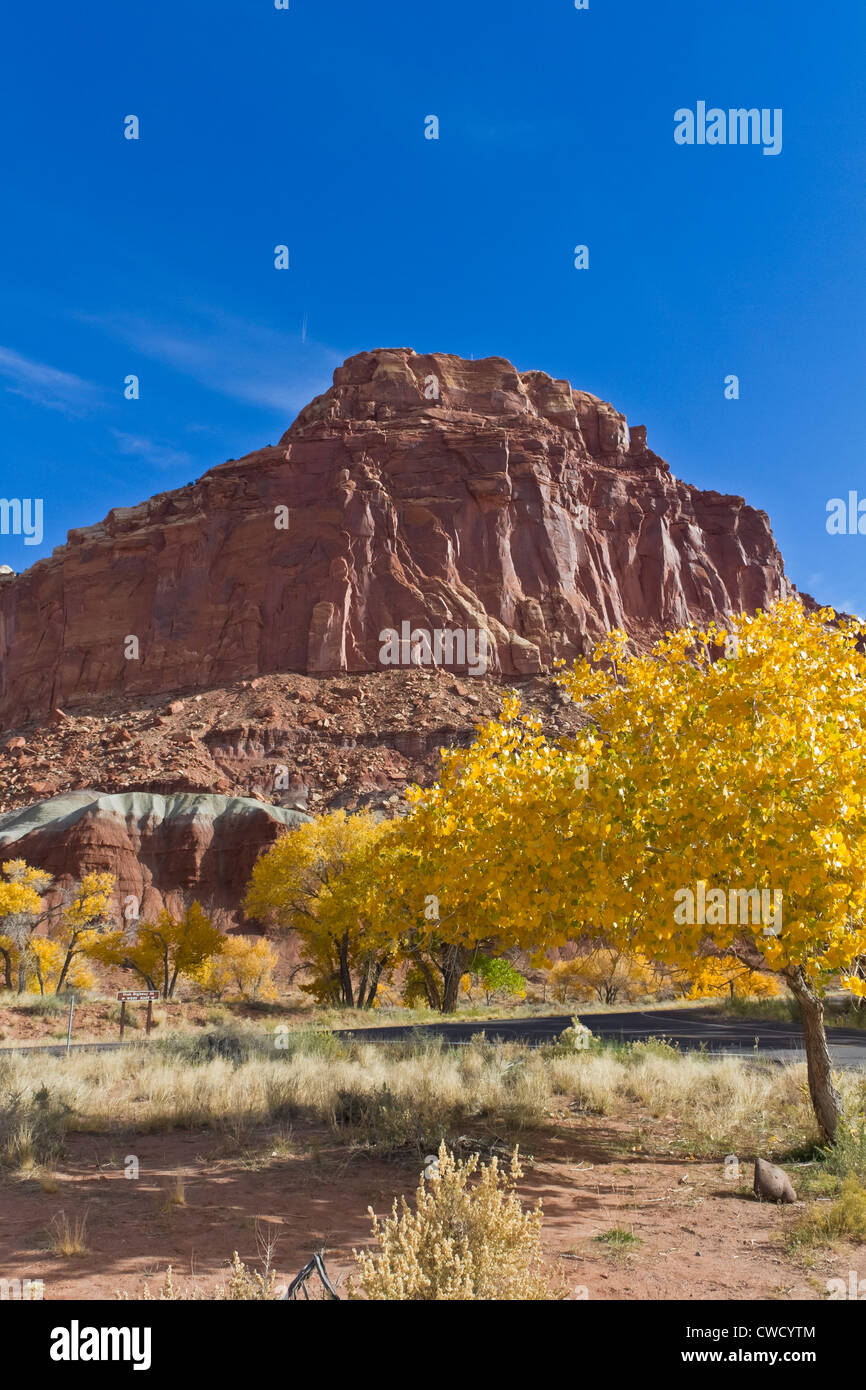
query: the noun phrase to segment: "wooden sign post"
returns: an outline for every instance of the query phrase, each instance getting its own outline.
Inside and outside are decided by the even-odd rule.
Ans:
[[[152,1024],[152,1004],[160,998],[159,991],[145,991],[116,991],[116,999],[121,1002],[120,1027],[120,1037],[122,1041],[124,1034],[127,1002],[147,1002],[146,1036],[150,1036]]]

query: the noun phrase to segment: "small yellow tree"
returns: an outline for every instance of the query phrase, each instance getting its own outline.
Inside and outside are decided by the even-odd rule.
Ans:
[[[116,884],[113,874],[102,872],[87,873],[74,890],[71,902],[63,910],[58,929],[54,938],[64,953],[62,963],[56,980],[55,993],[60,993],[66,985],[70,969],[75,958],[87,952],[88,947],[101,932],[107,929],[110,921],[111,899]]]
[[[133,969],[150,989],[160,991],[164,1000],[173,998],[179,974],[192,975],[206,959],[221,952],[226,938],[213,924],[198,902],[193,902],[178,918],[164,908],[155,924],[145,921],[138,923],[131,940],[122,929],[94,937],[88,944],[87,953],[95,960],[105,965]]]
[[[707,956],[699,959],[690,970],[681,972],[683,988],[688,987],[688,997],[695,999],[719,997],[766,998],[778,998],[781,992],[780,984],[777,976],[750,969],[734,956],[726,957]]]
[[[356,1008],[372,1008],[380,980],[397,953],[399,932],[385,883],[383,845],[391,832],[389,825],[368,814],[347,815],[340,810],[286,833],[256,862],[246,896],[245,911],[250,917],[297,931],[306,960],[313,972],[313,981],[307,988],[318,1000]]]
[[[556,997],[566,1000],[570,997],[593,998],[606,1005],[612,1005],[617,1002],[634,1002],[652,992],[657,983],[657,978],[651,964],[638,952],[598,944],[569,960],[557,962],[550,970],[550,979]]]
[[[3,877],[0,881],[0,958],[3,962],[5,988],[13,988],[13,969],[18,973],[17,988],[22,993],[25,988],[28,971],[32,963],[31,943],[42,915],[42,896],[53,882],[50,874],[30,866],[22,858],[4,862],[2,866]]]
[[[65,983],[68,988],[79,990],[92,989],[96,982],[93,972],[89,970],[82,956],[78,955],[67,963],[66,952],[60,943],[44,936],[34,936],[31,942],[31,969],[28,975],[28,987],[34,993],[38,991],[43,996],[52,989],[56,991],[62,969],[66,967]]]

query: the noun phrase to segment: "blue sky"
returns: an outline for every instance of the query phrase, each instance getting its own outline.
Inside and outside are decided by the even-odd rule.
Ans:
[[[508,357],[521,369],[540,368],[614,402],[685,481],[743,496],[769,512],[792,579],[824,601],[866,613],[866,536],[828,536],[826,502],[853,489],[866,499],[864,448],[866,194],[862,78],[866,9],[858,0],[717,0],[591,0],[587,11],[565,0],[298,0],[282,12],[269,0],[45,1],[6,12],[0,48],[3,214],[0,224],[0,495],[45,499],[44,545],[0,536],[0,561],[20,570],[110,509],[189,482],[213,465],[275,440],[346,355],[379,345]],[[710,106],[783,109],[783,151],[775,158],[756,147],[675,145],[674,112],[702,100]],[[141,400],[123,400],[127,373],[141,377]],[[291,269],[274,270],[274,245],[290,246]],[[573,269],[575,244],[590,246],[590,270]],[[122,138],[126,115],[139,115],[141,140]],[[424,140],[427,115],[440,117],[440,140]],[[725,400],[724,378],[739,376],[740,400]]]

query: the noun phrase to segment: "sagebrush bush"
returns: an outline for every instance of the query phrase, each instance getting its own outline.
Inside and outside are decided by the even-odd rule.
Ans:
[[[178,1059],[191,1065],[203,1065],[219,1057],[237,1066],[256,1056],[268,1056],[268,1048],[265,1040],[249,1031],[226,1025],[217,1024],[208,1031],[198,1034],[176,1033],[161,1039],[157,1045],[162,1055]]]
[[[414,1211],[403,1196],[399,1212],[395,1201],[391,1216],[380,1222],[370,1208],[374,1236],[380,1251],[352,1251],[359,1271],[358,1288],[350,1291],[378,1301],[542,1300],[563,1296],[552,1285],[543,1267],[541,1246],[542,1206],[526,1212],[514,1188],[522,1174],[516,1148],[507,1172],[502,1172],[496,1159],[481,1165],[477,1154],[462,1162],[441,1144],[437,1162],[419,1182]]]

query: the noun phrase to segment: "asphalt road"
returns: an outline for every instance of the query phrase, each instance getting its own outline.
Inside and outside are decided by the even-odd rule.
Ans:
[[[802,1032],[795,1024],[723,1017],[708,1008],[681,1010],[651,1010],[577,1015],[596,1036],[609,1040],[631,1042],[642,1039],[663,1038],[687,1051],[698,1050],[785,1061],[804,1058]],[[463,1044],[482,1031],[489,1038],[536,1045],[550,1041],[571,1024],[571,1015],[433,1024],[422,1029],[399,1026],[347,1031],[371,1040],[386,1041],[416,1033],[434,1034],[453,1044]],[[866,1030],[835,1028],[828,1029],[832,1059],[839,1066],[866,1066]]]
[[[596,1036],[610,1040],[631,1042],[652,1037],[666,1039],[686,1051],[700,1050],[777,1061],[803,1060],[802,1032],[794,1024],[722,1017],[710,1008],[681,1010],[652,1010],[583,1015],[583,1020]],[[465,1023],[433,1023],[424,1027],[408,1026],[335,1030],[342,1034],[376,1042],[390,1042],[415,1036],[438,1036],[451,1045],[463,1045],[482,1032],[489,1038],[535,1045],[551,1041],[571,1024],[571,1015],[541,1017],[473,1020]],[[866,1066],[866,1030],[829,1028],[830,1052],[836,1066]],[[65,1054],[65,1044],[2,1048],[0,1052]],[[112,1051],[141,1043],[72,1043],[72,1051]]]

